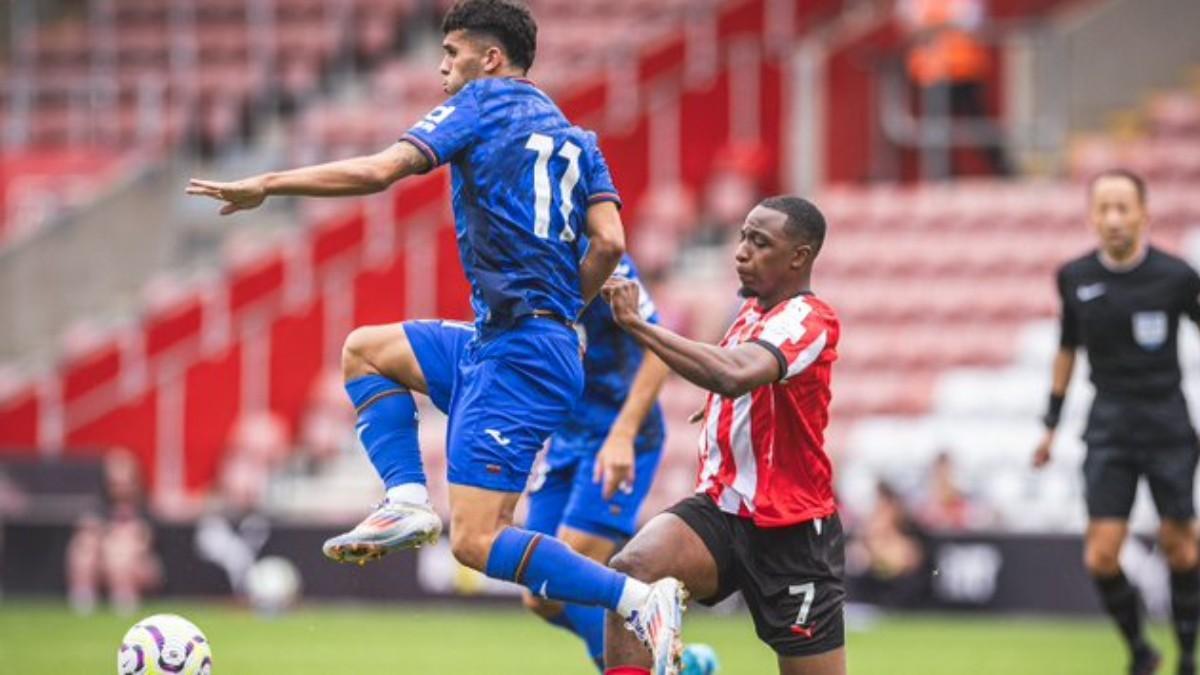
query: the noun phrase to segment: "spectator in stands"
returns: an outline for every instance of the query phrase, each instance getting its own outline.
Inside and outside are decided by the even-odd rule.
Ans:
[[[928,486],[929,492],[918,506],[916,517],[924,529],[932,531],[950,531],[968,529],[975,525],[977,517],[975,509],[965,492],[959,487],[950,453],[943,451],[938,454],[931,466],[929,479],[924,484]]]
[[[244,416],[234,425],[220,478],[217,507],[196,525],[195,546],[198,556],[224,569],[233,591],[241,592],[245,577],[270,535],[270,524],[263,512],[272,472],[280,467],[290,448],[286,424],[278,415],[264,411]]]
[[[882,481],[877,484],[874,508],[855,530],[847,549],[847,573],[851,583],[851,595],[875,603],[888,606],[910,606],[925,598],[928,592],[927,558],[923,533],[909,514],[900,496],[890,485]]]
[[[107,588],[113,609],[119,613],[128,614],[137,610],[144,593],[158,585],[161,580],[161,567],[154,550],[152,528],[144,513],[143,491],[138,462],[129,451],[115,450],[105,456],[102,507],[81,517],[68,545],[66,560],[66,570],[69,602],[76,612],[86,614],[95,610],[102,588]]]
[[[930,117],[960,117],[972,120],[981,126],[987,136],[996,140],[990,144],[981,139],[990,170],[997,175],[1006,176],[1012,173],[1002,141],[1003,131],[991,121],[986,104],[986,79],[992,67],[989,51],[978,36],[987,15],[986,0],[901,0],[896,5],[897,17],[908,41],[906,64],[908,75],[922,93],[923,115]],[[930,110],[930,104],[942,109]]]
[[[260,465],[268,472],[279,467],[290,453],[291,449],[289,433],[287,423],[277,414],[266,411],[260,411],[242,416],[233,427],[230,440],[229,456]]]
[[[630,249],[633,253],[644,282],[652,285],[662,280],[674,264],[681,244],[690,234],[696,223],[696,210],[694,197],[685,185],[673,182],[654,186],[648,192],[638,210],[637,222],[633,230]]]

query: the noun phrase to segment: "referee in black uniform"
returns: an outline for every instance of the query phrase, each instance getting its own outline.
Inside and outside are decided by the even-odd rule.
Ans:
[[[1177,337],[1181,314],[1200,323],[1200,277],[1186,262],[1147,244],[1147,191],[1143,180],[1131,171],[1113,170],[1098,175],[1089,186],[1090,220],[1099,238],[1099,249],[1064,265],[1056,276],[1062,304],[1061,344],[1054,361],[1049,410],[1045,417],[1046,433],[1033,456],[1036,468],[1050,461],[1051,448],[1078,348],[1086,348],[1096,393],[1084,436],[1087,449],[1084,471],[1088,515],[1084,559],[1106,609],[1116,623],[1132,654],[1130,673],[1144,675],[1155,672],[1162,657],[1144,638],[1141,597],[1119,567],[1119,553],[1128,531],[1128,520],[1140,476],[1146,476],[1161,521],[1159,541],[1169,566],[1173,621],[1180,648],[1179,675],[1195,674],[1195,647],[1200,600],[1193,488],[1199,450],[1181,387]]]

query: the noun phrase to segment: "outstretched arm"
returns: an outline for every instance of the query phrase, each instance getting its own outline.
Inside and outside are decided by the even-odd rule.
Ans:
[[[267,173],[232,182],[223,182],[192,179],[186,189],[187,194],[211,197],[225,203],[219,212],[224,215],[255,208],[269,196],[300,196],[331,197],[364,195],[382,191],[401,178],[428,170],[430,166],[429,160],[409,142],[401,141],[378,153],[285,171]]]
[[[657,355],[673,370],[692,383],[727,398],[736,398],[760,386],[777,381],[783,376],[778,358],[765,347],[752,343],[729,349],[690,340],[660,326],[653,325],[642,319],[638,309],[640,292],[637,283],[626,280],[613,280],[604,285],[604,297],[611,304],[615,321],[645,347]]]

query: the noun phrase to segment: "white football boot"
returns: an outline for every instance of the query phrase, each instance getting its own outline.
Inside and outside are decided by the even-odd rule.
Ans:
[[[649,595],[643,605],[632,613],[625,624],[652,653],[653,659],[652,675],[680,675],[683,646],[681,634],[682,628],[682,615],[687,597],[686,590],[680,580],[670,577],[651,583]]]
[[[442,530],[442,523],[440,518],[429,506],[385,501],[350,531],[329,539],[323,545],[323,554],[336,561],[363,564],[380,558],[392,551],[422,547],[436,542]]]

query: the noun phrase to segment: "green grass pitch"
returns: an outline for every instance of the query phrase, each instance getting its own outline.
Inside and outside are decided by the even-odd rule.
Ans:
[[[163,603],[144,608],[141,615],[164,611],[183,614],[204,629],[213,646],[215,675],[327,675],[335,673],[455,674],[508,673],[523,675],[592,675],[581,645],[569,635],[518,611],[469,607],[311,605],[278,619],[264,620],[243,609],[219,604]],[[1099,675],[1124,672],[1125,656],[1110,625],[1098,620],[1058,620],[930,615],[893,615],[848,633],[850,673],[857,675],[1074,675]],[[0,601],[0,673],[27,675],[105,674],[115,672],[115,653],[122,635],[135,619],[102,613],[86,618],[77,618],[56,602]],[[711,644],[718,650],[724,675],[755,675],[774,672],[774,656],[756,640],[748,615],[721,616],[691,611],[685,618],[686,640]],[[1169,655],[1162,672],[1173,672],[1173,647],[1167,626],[1156,626],[1151,636]]]

